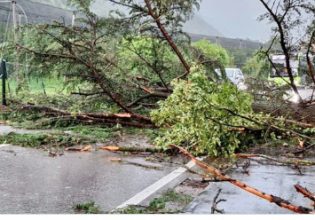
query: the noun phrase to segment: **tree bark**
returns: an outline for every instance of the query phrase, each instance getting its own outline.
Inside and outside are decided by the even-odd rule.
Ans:
[[[184,67],[186,71],[186,72],[184,75],[184,77],[188,75],[190,72],[190,67],[189,65],[175,43],[174,42],[172,38],[168,33],[164,26],[163,25],[160,20],[160,17],[154,13],[150,0],[145,0],[145,3],[148,10],[148,15],[152,17],[160,30],[163,36],[164,36],[168,43],[176,54]]]

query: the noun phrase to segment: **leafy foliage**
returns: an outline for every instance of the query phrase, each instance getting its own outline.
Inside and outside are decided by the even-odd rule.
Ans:
[[[68,147],[81,144],[88,144],[92,142],[92,140],[84,137],[74,136],[63,134],[56,133],[48,134],[36,133],[32,134],[28,134],[8,133],[10,134],[0,136],[0,143],[3,144],[11,144],[19,146],[36,148],[47,147],[47,146],[52,147]]]
[[[239,116],[240,115],[245,115],[249,117],[254,114],[251,107],[252,101],[252,96],[238,90],[235,86],[228,83],[217,84],[208,80],[203,70],[195,67],[188,81],[180,81],[174,82],[174,93],[164,102],[160,102],[160,109],[152,112],[151,116],[157,125],[165,127],[164,135],[157,139],[157,144],[162,147],[167,147],[171,144],[183,145],[188,147],[196,153],[207,154],[213,156],[217,156],[221,155],[226,156],[232,155],[236,149],[240,147],[240,139],[241,133],[237,131],[239,128],[254,127],[258,125]]]
[[[100,212],[100,210],[98,206],[96,206],[95,202],[86,202],[88,203],[77,204],[74,208],[76,212],[87,214],[99,214]]]
[[[128,206],[127,208],[120,210],[118,210],[118,213],[125,214],[155,214],[167,212],[171,211],[172,208],[168,208],[167,205],[170,204],[176,205],[177,204],[180,206],[186,206],[192,201],[192,197],[184,194],[178,193],[172,190],[167,192],[161,196],[157,198],[155,198],[151,201],[150,202],[148,207]],[[178,212],[178,210],[175,210],[174,213]]]
[[[240,68],[245,64],[247,60],[255,54],[256,50],[257,49],[247,48],[230,48],[229,51],[229,53],[231,57],[231,65],[233,65]]]
[[[177,76],[178,74],[177,70],[181,68],[181,67],[175,55],[165,41],[156,38],[150,37],[139,37],[126,37],[120,45],[119,55],[120,59],[119,65],[124,67],[128,72],[132,78],[141,77],[149,80],[151,85],[158,85],[167,87],[171,80]]]
[[[77,25],[73,27],[65,26],[60,23],[33,25],[24,27],[33,35],[25,35],[25,39],[18,46],[20,54],[28,54],[31,63],[38,69],[36,73],[42,75],[47,74],[51,75],[58,74],[65,78],[69,85],[76,84],[74,85],[82,84],[83,90],[78,92],[85,93],[91,93],[102,94],[120,107],[124,108],[121,102],[122,97],[120,97],[115,93],[126,91],[121,86],[126,86],[125,82],[118,81],[116,76],[121,72],[117,67],[115,58],[116,56],[117,46],[124,35],[129,29],[125,22],[120,22],[120,20],[112,17],[106,18],[102,18],[98,17],[89,10],[90,1],[80,1],[76,0],[71,2],[76,4],[82,16],[77,19]]]

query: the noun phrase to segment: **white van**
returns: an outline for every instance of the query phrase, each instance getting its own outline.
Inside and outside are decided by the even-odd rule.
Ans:
[[[245,84],[244,74],[242,73],[241,69],[237,68],[225,68],[225,70],[227,78],[241,90],[246,90],[247,88],[247,86]],[[220,76],[218,77],[222,77],[222,75],[220,69],[215,69],[215,72]]]

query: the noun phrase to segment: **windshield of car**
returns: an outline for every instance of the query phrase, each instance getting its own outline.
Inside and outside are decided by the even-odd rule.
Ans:
[[[227,68],[226,71],[227,77],[231,79],[243,79],[243,74],[240,69],[231,69]]]
[[[230,69],[226,69],[226,74],[228,78],[234,78],[234,73],[235,75],[234,70]]]

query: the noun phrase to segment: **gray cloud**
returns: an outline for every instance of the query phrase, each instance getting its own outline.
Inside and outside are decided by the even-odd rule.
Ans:
[[[257,21],[257,17],[265,12],[264,8],[258,0],[203,0],[202,2],[200,11],[196,13],[202,17],[205,21],[213,26],[220,32],[227,37],[250,39],[262,41],[266,41],[270,38],[271,32],[271,27],[265,22],[261,22]]]

